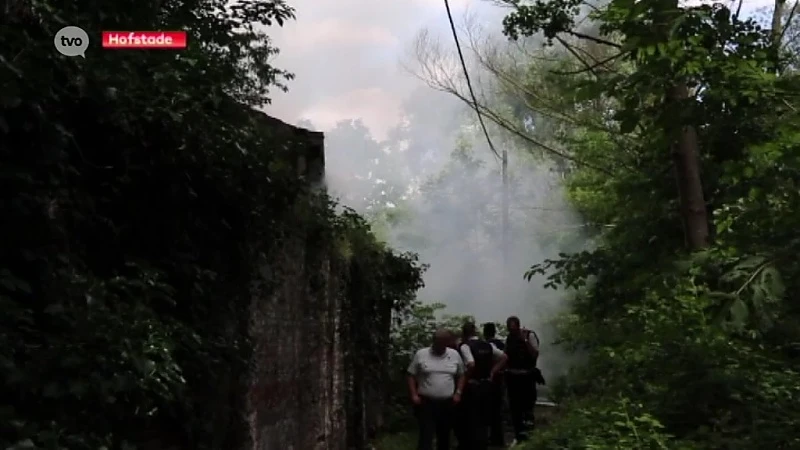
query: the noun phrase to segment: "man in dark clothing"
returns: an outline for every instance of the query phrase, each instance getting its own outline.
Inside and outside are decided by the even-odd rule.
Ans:
[[[538,399],[538,392],[537,385],[544,385],[545,381],[540,370],[535,366],[532,372],[533,384],[531,395],[528,399],[528,402],[526,406],[525,422],[528,427],[534,427],[534,411],[536,403]],[[532,345],[538,350],[540,347],[540,341],[538,335],[533,331],[523,330],[523,333],[530,333],[529,339]]]
[[[461,413],[458,419],[459,437],[459,448],[473,450],[485,450],[488,446],[488,442],[491,407],[491,395],[492,381],[496,375],[504,366],[507,358],[505,354],[492,344],[478,337],[475,325],[467,322],[462,328],[463,336],[460,351],[467,369],[467,383],[465,387],[462,403],[460,407]]]
[[[504,370],[497,373],[492,382],[490,395],[489,422],[489,441],[490,445],[498,447],[505,447],[503,424],[504,380]],[[486,341],[492,344],[501,351],[505,350],[505,345],[504,341],[496,337],[496,327],[494,323],[485,323],[483,326],[483,336]]]
[[[483,336],[486,341],[492,344],[500,350],[504,350],[505,346],[505,341],[496,337],[496,327],[495,323],[488,322],[483,325]]]
[[[536,379],[535,375],[537,359],[539,354],[538,343],[531,337],[531,331],[521,329],[519,318],[512,316],[507,319],[507,326],[509,334],[506,340],[505,352],[508,356],[507,369],[505,375],[513,426],[515,435],[515,441],[525,441],[528,437],[529,426],[525,423],[527,418],[533,419],[533,409],[536,399]]]

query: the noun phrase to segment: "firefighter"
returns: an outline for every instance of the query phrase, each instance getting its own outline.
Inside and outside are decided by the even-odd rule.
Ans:
[[[504,367],[507,357],[503,352],[494,345],[478,337],[475,323],[465,323],[462,329],[462,341],[460,350],[467,372],[467,379],[457,419],[458,438],[460,449],[467,450],[486,450],[488,446],[489,428],[491,412],[491,401],[492,381]]]

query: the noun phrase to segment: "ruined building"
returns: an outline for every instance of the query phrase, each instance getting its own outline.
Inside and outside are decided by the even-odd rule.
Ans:
[[[282,260],[264,266],[261,276],[263,283],[255,282],[251,288],[252,299],[250,333],[254,348],[247,400],[247,419],[252,450],[339,450],[364,448],[367,432],[379,425],[373,419],[380,416],[380,392],[367,393],[367,386],[381,385],[372,373],[364,369],[364,359],[358,356],[364,353],[351,320],[345,315],[362,306],[353,305],[348,282],[352,270],[347,260],[327,247],[322,247],[302,230],[282,245]],[[286,137],[298,175],[315,184],[321,184],[324,172],[324,155],[323,134],[292,126],[265,115],[262,120]],[[388,333],[390,307],[367,305],[372,311],[379,311],[378,317]],[[275,280],[280,280],[278,286],[266,285]]]

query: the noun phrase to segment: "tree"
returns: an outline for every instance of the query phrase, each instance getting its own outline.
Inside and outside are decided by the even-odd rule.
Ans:
[[[566,102],[565,112],[585,111],[609,128],[591,127],[592,121],[572,125],[558,140],[581,160],[605,153],[611,160],[635,163],[635,170],[618,170],[609,176],[579,164],[565,176],[572,201],[595,232],[596,247],[535,266],[530,274],[550,274],[550,285],[575,288],[575,300],[560,329],[564,343],[586,354],[586,363],[567,379],[568,418],[543,435],[535,448],[550,448],[555,441],[564,448],[612,448],[628,437],[661,448],[739,448],[758,445],[795,445],[791,429],[800,419],[783,399],[799,396],[794,386],[800,377],[797,355],[786,343],[797,339],[795,296],[792,291],[798,267],[784,256],[796,250],[797,240],[786,234],[797,218],[783,209],[796,204],[798,136],[785,128],[796,119],[797,78],[781,55],[775,56],[773,31],[741,18],[722,5],[675,8],[674,3],[613,1],[590,12],[595,25],[575,27],[578,2],[517,3],[505,23],[510,36],[540,33],[563,47],[564,66],[577,65],[576,70],[561,69],[549,87]],[[699,144],[703,189],[711,234],[706,250],[689,257],[682,252],[684,236],[693,232],[679,225],[687,219],[669,172],[675,168],[667,149],[684,126],[693,125]],[[667,90],[685,82],[690,98],[670,103]],[[597,417],[620,417],[632,427],[611,431]],[[585,49],[589,43],[610,49],[609,62]],[[771,381],[756,386],[746,381],[757,374]],[[668,39],[659,25],[671,22]],[[763,420],[767,411],[782,420]],[[736,400],[744,394],[748,397],[747,407]],[[775,386],[784,394],[773,396]]]
[[[532,76],[529,63],[530,59],[538,63],[559,62],[551,52],[537,52],[531,48],[540,46],[536,39],[526,39],[509,46],[502,46],[493,40],[482,36],[483,32],[474,21],[468,19],[467,26],[468,46],[475,59],[475,64],[468,69],[473,72],[479,70],[478,75],[486,74],[485,78],[477,77],[478,104],[473,106],[458,60],[436,39],[426,29],[419,33],[413,45],[413,53],[417,66],[412,72],[432,88],[450,94],[475,109],[517,141],[519,150],[536,155],[547,155],[562,166],[563,171],[569,164],[578,164],[610,175],[615,169],[604,160],[580,160],[553,137],[563,126],[565,121],[571,120],[575,117],[568,114],[560,100],[549,95],[546,80],[540,79],[535,87],[531,87],[532,77],[543,74],[538,71]],[[539,64],[542,68],[547,64]]]
[[[326,147],[328,154],[328,183],[333,193],[341,198],[347,204],[367,214],[374,214],[393,202],[397,202],[404,193],[403,178],[396,171],[396,156],[387,148],[386,144],[375,140],[366,126],[360,120],[340,121],[326,136]]]
[[[304,257],[303,270],[342,280],[334,294],[310,275],[310,296],[336,295],[342,305],[341,336],[358,363],[345,363],[360,374],[352,383],[380,385],[364,369],[367,360],[384,370],[389,321],[371,320],[407,303],[421,284],[421,269],[413,256],[396,254],[375,240],[363,219],[347,211],[336,215],[332,201],[297,178],[297,140],[255,108],[268,102],[271,89],[282,89],[291,76],[268,62],[275,53],[264,28],[293,18],[293,11],[283,0],[137,3],[54,2],[8,2],[2,12],[0,67],[0,206],[2,241],[0,249],[0,373],[4,403],[0,411],[0,447],[12,449],[184,448],[213,449],[246,447],[245,388],[250,382],[252,294],[278,298],[286,261]],[[52,49],[53,35],[63,26],[78,24],[89,29],[188,29],[190,47],[180,52],[107,52],[90,49],[86,59],[62,57]],[[295,244],[309,242],[301,255],[289,256]]]

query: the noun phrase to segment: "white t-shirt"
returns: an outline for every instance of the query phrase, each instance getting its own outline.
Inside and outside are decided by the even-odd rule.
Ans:
[[[462,344],[460,347],[461,354],[463,358],[464,363],[467,365],[474,363],[474,357],[471,351],[471,348],[466,344]],[[500,350],[492,343],[490,343],[493,353],[493,357],[494,361],[496,361],[503,356],[504,352]],[[479,339],[476,335],[468,339],[471,340],[477,340]]]
[[[456,350],[447,348],[444,354],[440,355],[434,354],[430,346],[417,351],[407,369],[408,373],[416,378],[418,385],[418,394],[422,396],[441,399],[453,396],[456,388],[457,379],[464,374],[464,363]]]

